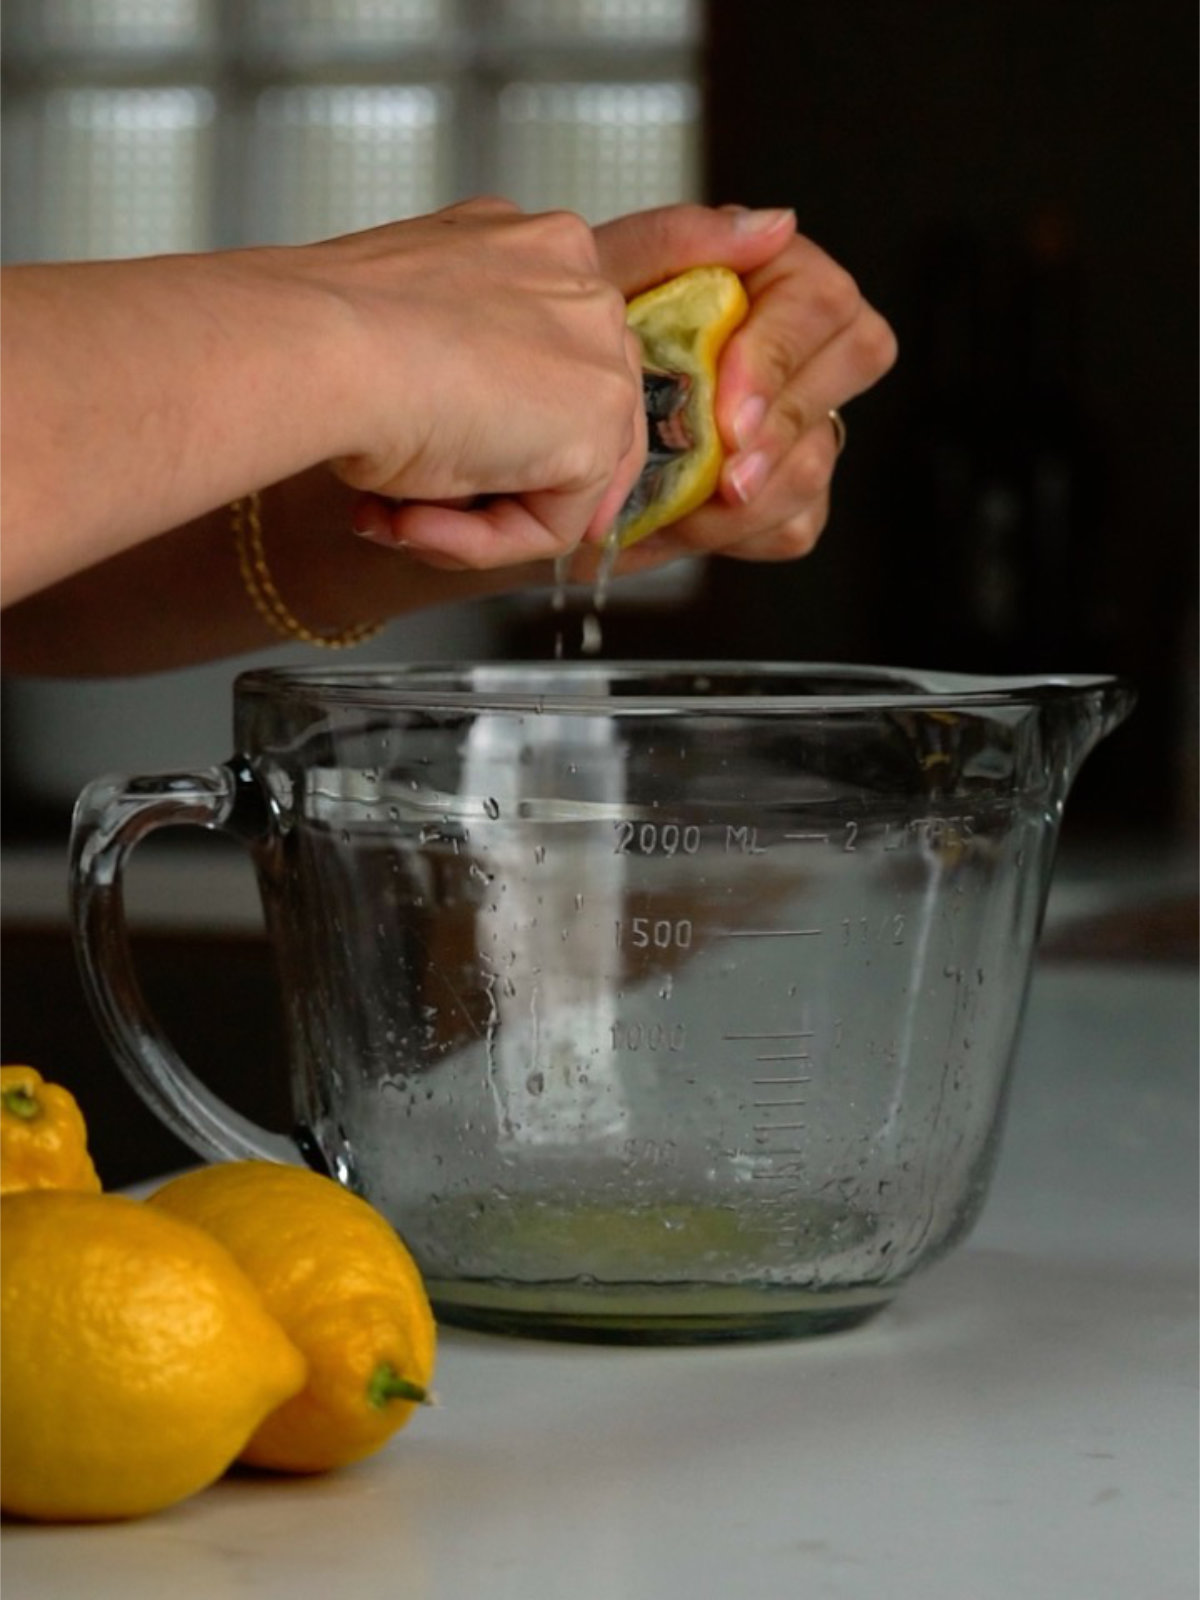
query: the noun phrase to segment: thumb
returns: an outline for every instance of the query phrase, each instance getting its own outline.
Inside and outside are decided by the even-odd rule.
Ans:
[[[718,208],[680,204],[634,213],[597,227],[594,232],[602,272],[629,297],[690,268],[705,265],[723,265],[743,275],[773,259],[795,235],[795,212],[785,208],[762,210],[733,206]]]

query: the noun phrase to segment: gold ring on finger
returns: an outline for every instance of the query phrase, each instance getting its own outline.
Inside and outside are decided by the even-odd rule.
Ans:
[[[834,433],[835,445],[835,456],[840,456],[845,447],[847,439],[847,430],[845,422],[839,410],[831,407],[827,414]]]

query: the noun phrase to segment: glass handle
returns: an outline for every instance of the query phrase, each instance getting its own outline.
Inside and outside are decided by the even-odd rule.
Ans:
[[[165,826],[194,825],[232,835],[244,842],[269,832],[270,816],[260,785],[243,765],[234,762],[191,772],[98,779],[84,789],[75,807],[70,846],[70,904],[73,937],[84,991],[104,1039],[131,1085],[169,1129],[207,1159],[253,1158],[298,1163],[301,1151],[290,1138],[269,1132],[232,1109],[206,1088],[181,1059],[148,1009],[134,971],[125,916],[123,876],[130,853],[145,836]]]

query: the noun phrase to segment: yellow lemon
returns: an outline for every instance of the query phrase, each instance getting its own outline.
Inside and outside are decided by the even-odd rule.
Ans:
[[[372,1207],[333,1180],[299,1167],[249,1161],[220,1164],[187,1173],[156,1191],[149,1202],[208,1231],[227,1248],[259,1290],[267,1307],[307,1359],[310,1374],[306,1387],[264,1422],[241,1455],[247,1463],[277,1470],[315,1472],[345,1464],[377,1451],[428,1397],[436,1346],[435,1324],[419,1269],[391,1225]]]
[[[654,474],[646,474],[618,519],[617,530],[621,547],[633,544],[659,529],[677,521],[709,499],[717,486],[724,458],[714,410],[718,358],[728,338],[746,316],[749,302],[739,276],[726,267],[706,266],[692,269],[634,298],[627,307],[627,322],[641,342],[643,365],[648,371],[682,375],[687,381],[687,395],[677,421],[679,441],[686,448]]]
[[[55,1521],[121,1519],[155,1511],[200,1490],[225,1472],[265,1416],[305,1384],[305,1360],[266,1311],[257,1292],[224,1249],[200,1230],[122,1196],[44,1189],[7,1195],[0,1204],[0,1384],[0,1495],[5,1511],[28,1518]]]
[[[64,1188],[98,1192],[102,1187],[88,1152],[85,1121],[73,1096],[63,1086],[46,1082],[31,1065],[0,1065],[0,1195],[31,1188]]]

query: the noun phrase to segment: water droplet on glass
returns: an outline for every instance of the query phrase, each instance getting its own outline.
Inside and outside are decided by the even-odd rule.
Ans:
[[[489,818],[496,819],[501,815],[501,809],[498,800],[493,797],[487,797],[483,802],[483,808],[486,814]]]

